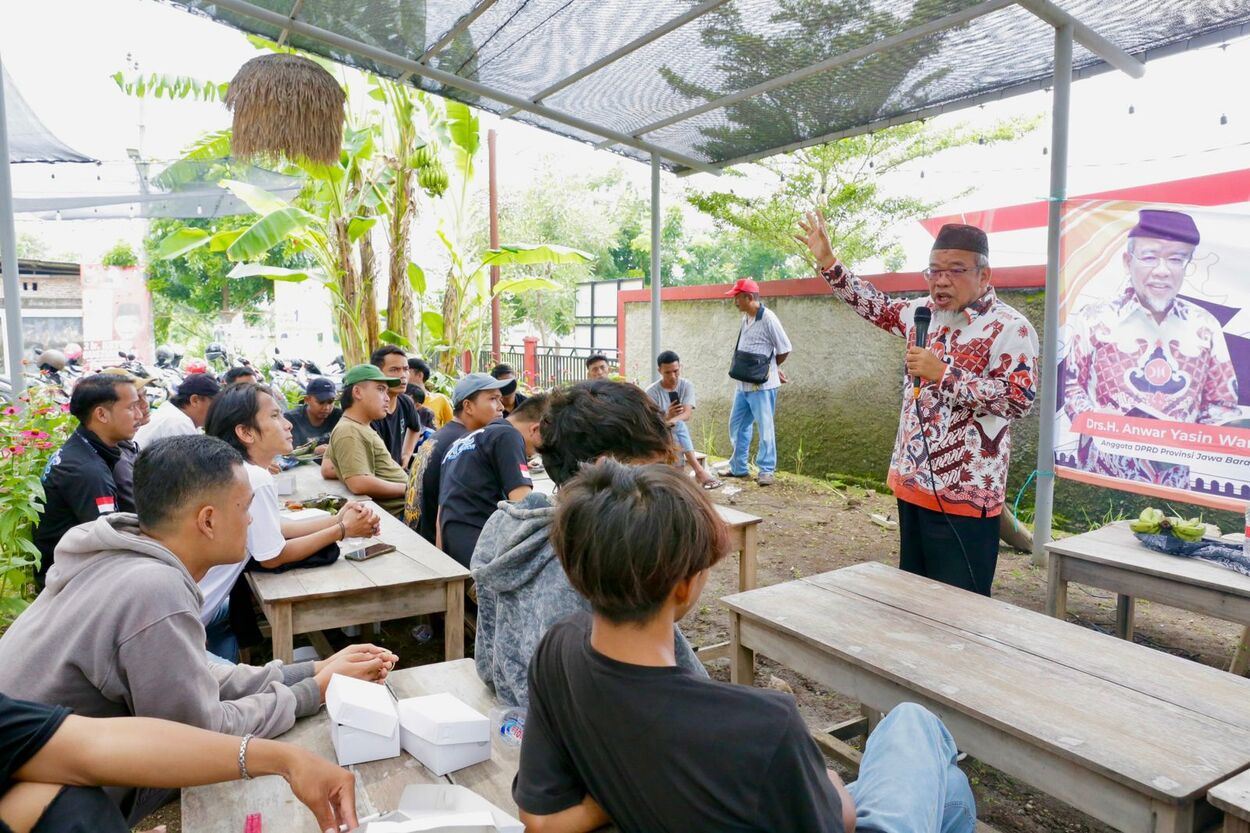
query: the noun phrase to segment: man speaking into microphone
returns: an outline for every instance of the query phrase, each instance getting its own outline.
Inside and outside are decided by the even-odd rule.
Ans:
[[[906,299],[889,297],[852,274],[834,255],[823,215],[809,213],[796,236],[811,252],[829,288],[866,321],[907,341],[900,423],[887,481],[898,501],[901,569],[989,596],[999,551],[999,519],[1004,499],[1011,443],[1010,422],[1029,413],[1036,394],[1038,341],[1034,328],[1023,315],[998,299],[991,284],[987,236],[980,228],[959,224],[945,224],[936,237],[925,274],[929,297]]]

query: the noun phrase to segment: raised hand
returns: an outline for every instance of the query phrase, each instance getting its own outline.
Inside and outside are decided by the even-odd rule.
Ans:
[[[795,234],[793,238],[808,249],[822,271],[831,267],[837,263],[837,258],[833,253],[823,213],[819,209],[814,212],[807,212],[804,219],[799,222],[802,234]]]

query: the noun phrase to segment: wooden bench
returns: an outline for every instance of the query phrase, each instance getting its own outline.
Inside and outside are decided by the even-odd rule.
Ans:
[[[376,540],[394,545],[397,550],[359,563],[341,558],[332,565],[277,573],[254,571],[245,574],[269,624],[274,658],[291,662],[294,634],[318,633],[322,630],[439,612],[448,613],[445,634],[445,658],[454,660],[464,656],[464,589],[469,571],[380,507],[381,530]],[[307,498],[320,493],[352,495],[341,482],[324,480],[315,466],[299,466],[295,471],[295,496]]]
[[[1046,613],[1064,619],[1067,608],[1067,584],[1072,581],[1117,593],[1116,633],[1124,639],[1133,639],[1136,598],[1145,598],[1163,604],[1237,623],[1245,626],[1230,665],[1230,671],[1243,676],[1250,665],[1250,577],[1201,561],[1154,552],[1145,547],[1135,538],[1125,521],[1085,533],[1048,543],[1048,587]]]
[[[1223,833],[1250,833],[1250,771],[1241,774],[1213,788],[1208,794],[1208,801],[1216,808],[1224,813]]]
[[[751,685],[757,651],[880,714],[907,700],[933,710],[948,726],[963,751],[1126,833],[1193,833],[1213,821],[1214,812],[1205,799],[1208,790],[1250,766],[1250,682],[1208,667],[875,563],[868,563],[724,598],[731,612],[733,681]]]

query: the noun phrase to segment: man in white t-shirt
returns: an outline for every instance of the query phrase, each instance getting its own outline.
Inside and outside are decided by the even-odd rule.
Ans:
[[[654,401],[670,427],[685,460],[695,474],[697,482],[705,489],[711,490],[719,488],[724,484],[701,466],[696,455],[688,424],[696,404],[695,390],[691,382],[681,376],[681,364],[679,356],[674,351],[665,350],[656,359],[660,378],[646,389],[647,395]]]
[[[141,450],[155,441],[165,437],[196,434],[204,424],[211,403],[220,391],[220,386],[216,380],[204,374],[190,374],[180,383],[174,396],[153,412],[150,421],[141,427],[135,436],[135,441]]]

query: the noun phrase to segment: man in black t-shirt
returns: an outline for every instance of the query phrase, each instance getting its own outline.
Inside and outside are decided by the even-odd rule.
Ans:
[[[438,541],[437,523],[442,465],[449,449],[454,443],[467,434],[485,427],[500,416],[500,389],[504,384],[483,373],[473,373],[462,377],[457,383],[453,392],[453,418],[422,444],[418,452],[416,464],[412,468],[405,497],[403,520],[433,545]]]
[[[539,440],[539,425],[547,408],[547,395],[539,394],[530,398],[507,418],[499,418],[480,430],[467,434],[452,444],[444,457],[440,479],[438,521],[439,537],[437,546],[468,568],[479,534],[487,520],[496,511],[500,500],[519,501],[531,492],[533,487],[527,461],[535,453]]]
[[[132,491],[127,488],[128,500],[122,500],[114,475],[123,453],[121,443],[133,440],[140,416],[140,397],[130,377],[102,373],[82,378],[75,387],[70,402],[70,412],[80,423],[66,442],[50,459],[41,477],[46,497],[44,509],[32,537],[42,557],[36,575],[37,584],[41,589],[52,564],[55,547],[70,528],[114,512],[133,512]],[[126,468],[126,476],[130,476],[132,469]]]
[[[384,418],[372,421],[371,426],[380,436],[396,463],[406,470],[420,435],[420,424],[416,406],[412,399],[403,395],[409,379],[409,370],[407,357],[403,350],[393,345],[384,345],[373,352],[370,362],[387,376],[401,380],[401,385],[390,388],[387,414]]]
[[[334,382],[324,377],[316,377],[308,383],[303,405],[287,411],[284,415],[292,427],[292,445],[297,448],[311,441],[317,442],[313,452],[318,456],[324,455],[328,445],[330,435],[342,417],[342,410],[334,405],[338,393]]]
[[[870,736],[857,781],[847,787],[827,767],[790,694],[701,678],[675,665],[674,624],[696,606],[710,569],[728,550],[727,530],[701,488],[670,465],[627,466],[608,460],[587,466],[563,485],[549,537],[572,586],[589,600],[594,615],[579,613],[551,628],[538,646],[529,667],[529,701],[519,770],[512,791],[527,827],[581,832],[613,822],[624,833],[839,833],[856,829],[974,833],[975,803],[966,778],[957,766],[954,740],[935,716],[913,703],[897,705]]]
[[[490,375],[497,380],[510,382],[501,391],[502,398],[503,416],[507,417],[529,398],[520,392],[515,372],[510,364],[500,363],[490,370]]]

